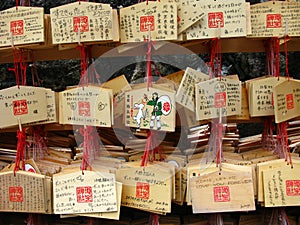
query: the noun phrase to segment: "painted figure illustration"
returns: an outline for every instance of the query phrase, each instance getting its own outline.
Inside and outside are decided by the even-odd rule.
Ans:
[[[170,98],[166,95],[159,96],[157,92],[153,92],[152,94],[152,98],[148,99],[147,95],[145,93],[142,103],[135,103],[133,108],[138,110],[138,111],[136,115],[132,118],[135,120],[138,130],[141,126],[142,120],[146,121],[148,116],[148,111],[147,107],[144,111],[145,106],[152,106],[152,110],[150,120],[149,128],[152,129],[156,127],[157,130],[160,130],[162,126],[161,117],[162,115],[166,116],[170,114],[172,107],[172,106]]]

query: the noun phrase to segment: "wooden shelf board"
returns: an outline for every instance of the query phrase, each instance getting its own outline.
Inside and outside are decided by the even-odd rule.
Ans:
[[[25,61],[46,61],[57,60],[78,59],[80,56],[79,50],[76,49],[76,44],[70,45],[63,45],[59,46],[57,45],[47,46],[43,45],[23,46],[19,46],[25,53]],[[100,56],[112,57],[133,56],[141,56],[146,54],[145,43],[127,44],[122,44],[118,42],[102,43],[86,43],[91,46],[91,51],[92,57],[96,58]],[[195,40],[193,41],[171,42],[167,42],[159,48],[153,50],[153,54],[166,55],[170,54],[170,55],[194,53],[197,54],[209,52],[209,40]],[[222,53],[249,52],[264,52],[264,39],[244,38],[227,38],[225,39],[221,39]],[[12,48],[6,48],[4,49],[0,49],[0,63],[13,63]],[[292,38],[288,43],[288,51],[300,51],[300,38]],[[281,51],[284,51],[284,45],[281,46]]]

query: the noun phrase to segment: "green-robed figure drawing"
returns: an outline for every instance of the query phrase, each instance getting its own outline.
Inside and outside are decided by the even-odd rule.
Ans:
[[[153,106],[153,111],[152,109],[150,124],[150,128],[153,128],[156,120],[156,124],[157,130],[160,130],[161,128],[161,121],[160,121],[162,113],[162,102],[158,101],[159,97],[157,92],[154,92],[152,95],[152,100],[148,100],[147,103],[147,105],[149,105]]]

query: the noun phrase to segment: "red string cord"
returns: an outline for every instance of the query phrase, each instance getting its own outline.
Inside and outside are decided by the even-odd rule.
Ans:
[[[159,215],[154,213],[151,213],[149,219],[149,225],[159,225]]]
[[[77,46],[76,49],[78,49],[80,52],[80,64],[81,68],[80,79],[80,84],[86,85],[88,82],[87,64],[87,54],[86,49],[83,43],[82,44]]]
[[[277,124],[277,134],[276,139],[277,143],[276,145],[276,149],[275,153],[279,155],[280,158],[283,158],[293,167],[292,157],[291,157],[289,145],[288,140],[288,135],[287,131],[288,123],[286,122],[282,122]]]
[[[264,42],[264,44],[266,52],[267,72],[271,75],[275,77],[279,77],[280,73],[280,41],[278,37],[273,37],[268,40]]]
[[[222,63],[221,44],[221,39],[217,38],[213,38],[210,42],[210,61],[208,64],[210,68],[210,78],[219,77],[221,78],[222,74]]]
[[[14,175],[20,168],[20,163],[22,160],[22,170],[25,170],[25,158],[24,156],[26,144],[26,137],[25,128],[22,128],[22,130],[18,130],[17,133],[17,137],[18,141],[17,145],[16,160],[16,161],[14,169]]]
[[[98,134],[95,127],[91,126],[88,126],[80,128],[80,133],[83,137],[84,141],[83,139],[82,148],[83,148],[82,165],[82,170],[86,170],[89,166],[91,167],[92,160],[98,156],[100,156],[101,150],[100,145],[98,140],[99,138]]]
[[[288,41],[290,40],[289,36],[286,35],[284,39],[284,44],[285,60],[285,71],[287,78],[288,76],[288,80],[289,82],[290,78],[288,66]]]
[[[87,126],[84,128],[82,128],[81,132],[83,135],[84,140],[83,143],[83,148],[82,165],[82,170],[86,170],[89,165],[90,167],[91,161],[90,155],[91,149],[91,143],[90,138],[92,134],[92,128],[91,126]]]
[[[275,70],[273,76],[278,77],[279,80],[280,72],[280,42],[279,38],[275,37],[273,37],[274,41],[273,45],[274,49],[275,59],[275,68],[274,68]]]
[[[152,65],[151,61],[152,47],[152,42],[149,40],[148,39],[147,46],[147,62],[146,71],[147,85],[147,89],[148,91],[152,84],[152,69],[151,65]]]
[[[8,68],[8,70],[14,72],[15,76],[16,84],[19,88],[20,85],[26,85],[26,81],[27,63],[24,62],[24,59],[22,51],[18,49],[14,48],[13,49],[13,54],[14,68]]]
[[[222,62],[221,43],[221,39],[217,37],[213,38],[210,42],[210,61],[208,64],[209,73],[210,79],[218,77],[221,79],[222,77]],[[222,149],[222,143],[224,127],[223,123],[222,123],[219,118],[212,123],[212,130],[215,132],[212,132],[211,138],[215,140],[215,144],[214,149],[216,156],[216,164],[220,169],[221,171],[221,165],[223,156]],[[222,110],[221,107],[220,110]]]

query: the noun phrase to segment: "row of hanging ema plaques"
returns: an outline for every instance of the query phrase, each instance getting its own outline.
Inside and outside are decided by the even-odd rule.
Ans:
[[[77,2],[56,7],[50,9],[50,24],[44,22],[44,9],[39,7],[15,7],[0,12],[0,47],[7,47],[13,45],[31,44],[35,43],[60,44],[83,42],[119,41],[123,43],[144,41],[150,35],[152,40],[183,40],[184,34],[187,40],[202,39],[208,39],[218,37],[224,38],[237,37],[265,37],[300,36],[300,25],[299,2],[273,1],[252,5],[242,0],[232,0],[228,1],[216,0],[199,1],[193,0],[181,0],[177,1],[167,0],[162,0],[158,2],[149,1],[140,3],[120,9],[119,16],[117,10],[113,9],[107,4],[87,2]]]

